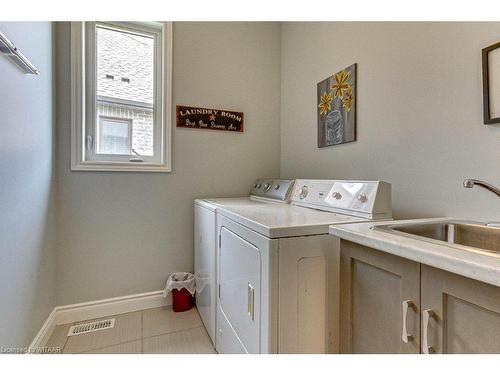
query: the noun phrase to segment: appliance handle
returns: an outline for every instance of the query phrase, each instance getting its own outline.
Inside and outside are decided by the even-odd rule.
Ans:
[[[253,322],[254,319],[254,299],[255,289],[249,281],[247,288],[247,309],[248,315]]]

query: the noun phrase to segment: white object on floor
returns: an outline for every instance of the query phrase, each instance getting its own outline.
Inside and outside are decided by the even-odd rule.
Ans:
[[[163,292],[163,296],[166,297],[173,289],[180,290],[184,288],[188,290],[191,295],[194,295],[196,290],[195,275],[191,273],[183,272],[176,272],[169,276],[168,280],[167,280],[165,288]]]
[[[217,281],[213,286],[218,295],[216,305],[211,305],[211,313],[217,316],[215,345],[219,353],[330,353],[338,351],[338,289],[339,267],[339,239],[328,235],[328,228],[330,224],[366,221],[392,218],[390,184],[380,181],[297,180],[292,195],[292,204],[275,203],[271,200],[253,196],[261,189],[264,193],[276,187],[272,184],[262,184],[260,189],[255,183],[250,197],[195,200],[195,210],[204,207],[203,220],[196,217],[195,258],[199,256],[197,249],[213,253],[202,255],[214,262],[213,268],[217,268]],[[206,229],[212,226],[216,228],[215,235]],[[199,246],[205,240],[205,247]]]
[[[84,323],[76,325],[70,327],[67,336],[73,336],[90,333],[92,332],[114,328],[115,323],[115,319],[113,317],[112,319],[108,319],[94,322]]]

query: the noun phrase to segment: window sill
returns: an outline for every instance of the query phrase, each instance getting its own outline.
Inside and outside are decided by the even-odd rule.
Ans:
[[[171,167],[165,164],[141,163],[124,163],[116,162],[112,163],[108,162],[82,162],[71,166],[71,171],[84,171],[107,172],[161,172],[165,173],[171,172]]]

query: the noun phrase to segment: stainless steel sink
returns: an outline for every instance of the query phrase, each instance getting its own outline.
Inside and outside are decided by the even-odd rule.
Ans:
[[[441,222],[393,224],[376,226],[372,227],[374,229],[425,241],[453,247],[464,250],[496,256],[500,256],[500,228],[487,226],[486,224],[456,221],[439,221]]]

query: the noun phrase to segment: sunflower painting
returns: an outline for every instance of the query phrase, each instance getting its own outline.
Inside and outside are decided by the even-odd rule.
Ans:
[[[317,108],[318,128],[318,146],[319,148],[355,141],[356,135],[356,64],[354,64],[337,73],[317,84],[317,94],[318,104]]]

